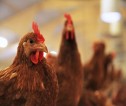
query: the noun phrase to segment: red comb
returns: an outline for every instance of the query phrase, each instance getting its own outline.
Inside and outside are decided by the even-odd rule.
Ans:
[[[68,23],[68,24],[72,24],[72,20],[70,14],[64,14],[64,17],[67,19]]]
[[[40,42],[44,42],[45,40],[43,36],[40,32],[38,28],[38,27],[37,23],[33,22],[32,25],[32,29],[33,29],[35,34],[37,34],[37,40]]]

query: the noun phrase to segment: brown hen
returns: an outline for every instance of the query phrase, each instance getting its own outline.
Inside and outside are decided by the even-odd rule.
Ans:
[[[104,42],[100,42],[102,41],[98,42],[95,42],[93,46],[94,52],[93,56],[90,61],[86,64],[85,64],[83,68],[84,72],[84,77],[85,83],[84,87],[85,85],[86,89],[90,89],[95,91],[96,90],[100,89],[102,85],[104,77],[104,68],[105,52],[105,46]]]
[[[58,56],[57,57],[53,56],[46,56],[49,58],[47,59],[49,62],[53,62],[54,66],[56,70],[59,84],[59,93],[58,97],[57,106],[77,106],[78,103],[80,98],[83,84],[83,77],[82,66],[80,56],[77,45],[76,41],[75,32],[72,20],[69,14],[65,14],[65,17],[68,19],[65,21],[64,28],[62,36],[62,39]]]
[[[58,89],[58,85],[57,78],[55,72],[52,68],[46,61],[46,60],[43,56],[43,52],[48,52],[47,48],[44,43],[45,39],[44,38],[40,33],[38,29],[37,24],[33,22],[33,28],[34,32],[29,33],[22,37],[18,46],[17,54],[12,64],[7,68],[1,71],[0,72],[0,106],[54,106],[56,105],[56,101]]]

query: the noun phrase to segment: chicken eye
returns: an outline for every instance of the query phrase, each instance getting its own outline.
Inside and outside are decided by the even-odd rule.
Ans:
[[[30,39],[29,41],[31,44],[34,43],[34,40]]]

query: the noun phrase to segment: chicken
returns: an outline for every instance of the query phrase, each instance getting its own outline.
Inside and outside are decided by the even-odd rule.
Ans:
[[[104,77],[105,81],[108,77],[109,76],[111,76],[112,80],[114,78],[112,77],[114,69],[113,60],[115,57],[115,53],[110,53],[105,56],[104,67]]]
[[[57,106],[77,106],[78,103],[80,98],[83,85],[83,77],[82,66],[80,56],[77,45],[76,40],[73,23],[70,15],[69,14],[65,14],[65,18],[68,19],[65,21],[64,28],[62,36],[62,39],[59,52],[57,56],[47,56],[47,60],[50,62],[52,62],[53,60],[54,67],[56,71],[58,79],[59,87],[59,93],[57,102]]]
[[[109,53],[105,56],[104,67],[104,87],[107,87],[108,86],[115,81],[117,81],[117,82],[121,80],[122,73],[120,72],[123,70],[119,69],[116,69],[114,65],[114,62],[113,61],[115,57],[115,53],[111,52],[113,53]]]
[[[90,90],[85,90],[83,93],[79,103],[78,106],[105,106],[106,102],[106,98],[102,93],[98,91],[94,92]]]
[[[105,106],[106,97],[103,97],[105,96],[101,94],[99,90],[101,89],[103,83],[104,75],[104,69],[105,53],[105,46],[104,42],[100,41],[98,41],[94,43],[93,46],[94,53],[92,59],[87,63],[83,66],[84,76],[84,83],[83,87],[84,86],[82,95],[80,100],[78,106]]]
[[[52,69],[51,65],[47,63],[45,58],[43,57],[43,53],[46,52],[48,52],[46,45],[44,43],[45,39],[44,38],[40,32],[36,23],[34,21],[32,25],[34,31],[25,35],[20,41],[19,45],[18,46],[17,54],[12,64],[7,68],[1,71],[0,72],[0,106],[55,106],[58,92],[58,83],[55,71]]]
[[[126,106],[126,83],[124,82],[122,82],[119,88],[118,89],[118,90],[115,95],[112,99],[114,106]]]
[[[84,75],[85,85],[84,85],[86,89],[90,89],[95,91],[96,90],[100,89],[102,87],[104,76],[104,68],[105,52],[105,46],[104,42],[98,41],[100,42],[95,42],[93,46],[94,52],[92,59],[86,64],[85,64],[83,68],[84,72]]]

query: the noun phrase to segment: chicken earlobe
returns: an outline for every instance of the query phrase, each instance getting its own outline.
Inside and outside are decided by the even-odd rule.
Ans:
[[[24,51],[27,57],[29,57],[30,53],[29,49],[25,49]],[[27,42],[23,42],[23,47],[26,47],[24,48],[29,47],[29,44]]]

